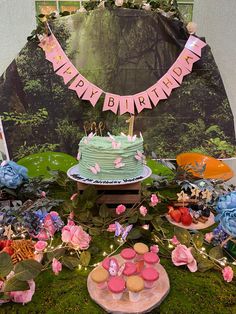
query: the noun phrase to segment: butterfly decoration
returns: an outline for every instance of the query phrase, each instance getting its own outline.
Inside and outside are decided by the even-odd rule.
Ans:
[[[81,155],[79,151],[77,155],[77,160],[79,161],[81,159]]]
[[[121,143],[119,142],[112,141],[112,148],[115,149],[119,149],[121,147]]]
[[[84,144],[88,144],[91,139],[97,134],[92,132],[86,137],[88,138],[84,139]]]
[[[114,163],[115,168],[120,168],[125,166],[125,163],[122,163],[122,157],[118,157],[114,162]]]
[[[132,224],[125,227],[123,227],[123,226],[118,223],[120,222],[115,222],[116,229],[115,231],[115,235],[116,237],[121,236],[123,241],[125,241],[128,235],[128,234],[131,230],[133,226]]]
[[[121,276],[125,268],[125,263],[121,265],[118,271],[117,275],[120,276]]]
[[[132,136],[128,135],[127,138],[128,141],[130,142],[134,142],[136,139],[136,135]]]
[[[94,166],[89,167],[89,169],[92,173],[96,175],[98,173],[101,171],[100,168],[99,164],[97,163],[95,163],[95,166]]]
[[[144,157],[144,155],[142,154],[143,153],[137,150],[137,152],[135,156],[135,159],[139,161],[142,161]]]
[[[8,240],[10,240],[12,235],[13,235],[14,232],[13,231],[12,232],[11,225],[6,226],[4,227],[4,231],[3,236],[6,236]]]
[[[181,193],[177,193],[179,203],[180,202],[184,202],[182,203],[187,202],[189,201],[189,196],[185,193],[184,192],[184,191],[179,192]]]
[[[112,276],[117,276],[119,268],[118,264],[117,263],[114,259],[111,259],[109,263],[109,274]]]
[[[205,189],[202,193],[202,198],[207,200],[205,201],[207,202],[211,201],[212,196],[212,192],[210,192],[210,191],[206,189],[206,191]]]

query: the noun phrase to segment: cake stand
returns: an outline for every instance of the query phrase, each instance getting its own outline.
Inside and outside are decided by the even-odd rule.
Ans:
[[[159,306],[168,294],[170,289],[170,284],[169,280],[168,275],[164,268],[161,264],[156,264],[155,268],[159,273],[159,279],[156,281],[151,289],[145,289],[140,292],[140,298],[138,302],[133,302],[129,301],[128,291],[124,292],[121,300],[114,300],[111,293],[106,289],[102,290],[97,288],[96,284],[92,281],[90,272],[87,281],[87,286],[90,297],[106,311],[106,312],[116,314],[122,314],[147,313],[156,307]],[[120,255],[113,256],[121,263],[125,262]],[[100,265],[97,267],[101,267]]]

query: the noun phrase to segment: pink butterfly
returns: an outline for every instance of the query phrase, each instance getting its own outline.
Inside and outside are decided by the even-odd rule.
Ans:
[[[143,152],[137,151],[137,155],[136,153],[135,158],[136,159],[139,161],[141,161],[144,157],[145,156],[141,153]]]
[[[128,135],[127,138],[128,141],[130,142],[134,142],[136,139],[136,135],[132,136]]]
[[[94,166],[89,167],[90,171],[94,174],[96,175],[96,174],[100,172],[100,167],[97,162],[96,164],[95,162],[95,166],[93,167]]]
[[[91,132],[87,137],[88,138],[84,139],[84,143],[87,144],[88,144],[91,139],[95,136],[95,133]]]
[[[126,166],[124,165],[126,164],[122,163],[122,159],[123,158],[119,157],[114,161],[115,168],[120,168]]]
[[[125,263],[120,266],[120,267],[117,275],[120,276],[121,276],[123,272],[125,267]]]
[[[115,149],[119,149],[121,145],[121,144],[119,141],[118,143],[114,141],[112,141],[112,148]]]
[[[79,161],[81,157],[81,155],[79,151],[77,155],[77,160]]]

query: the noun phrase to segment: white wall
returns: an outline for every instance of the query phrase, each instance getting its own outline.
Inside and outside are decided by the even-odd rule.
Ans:
[[[194,0],[193,20],[198,24],[198,30],[197,35],[206,37],[206,40],[212,48],[213,54],[220,71],[225,87],[234,116],[235,121],[236,123],[236,0]]]
[[[27,39],[33,29],[35,29],[35,0],[0,0],[0,75],[1,75],[25,44]]]

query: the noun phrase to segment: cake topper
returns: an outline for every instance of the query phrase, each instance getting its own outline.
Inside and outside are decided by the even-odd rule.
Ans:
[[[97,126],[97,123],[95,121],[91,122],[91,123],[87,121],[85,121],[83,126],[85,133],[86,136],[88,136],[88,133],[92,133],[90,132],[97,134],[95,135],[99,135],[102,136],[102,132],[105,128],[105,123],[102,121],[101,120]]]
[[[134,123],[134,117],[136,116],[132,115],[131,116],[127,121],[126,119],[126,123],[129,123],[128,134],[129,136],[133,137],[133,133]]]

